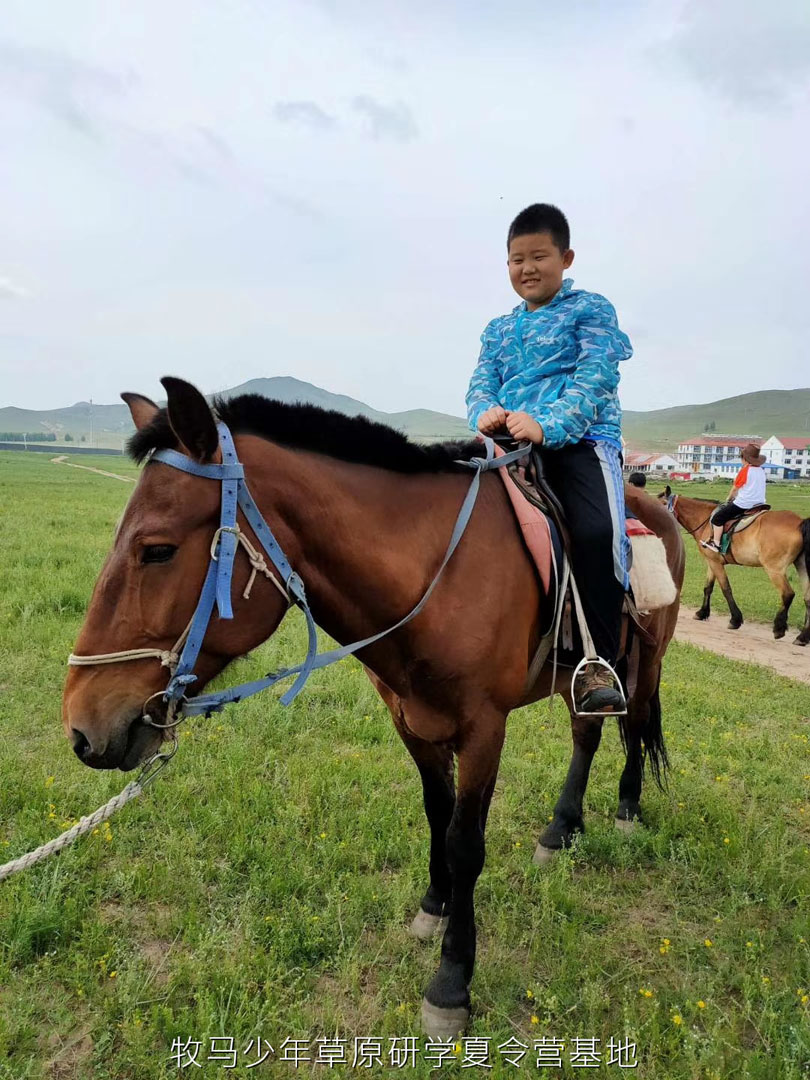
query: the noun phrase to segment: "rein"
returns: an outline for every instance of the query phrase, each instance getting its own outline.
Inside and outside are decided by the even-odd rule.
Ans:
[[[362,640],[318,654],[316,625],[307,600],[304,583],[289,562],[252,497],[228,427],[222,422],[217,424],[223,461],[219,464],[200,464],[174,450],[157,450],[149,459],[199,477],[221,482],[220,523],[212,538],[209,566],[193,617],[173,647],[168,650],[143,648],[102,654],[68,656],[69,666],[88,666],[157,658],[171,673],[167,687],[144,702],[143,721],[153,727],[171,730],[189,716],[211,714],[295,675],[295,682],[279,699],[286,706],[298,695],[312,672],[337,662],[378,641],[415,618],[425,606],[464,533],[477,500],[482,473],[511,464],[526,456],[529,448],[526,444],[496,459],[493,440],[484,437],[486,457],[457,462],[475,471],[454,525],[450,540],[439,568],[416,606],[395,624]],[[195,697],[186,697],[186,689],[198,678],[193,673],[215,605],[220,619],[232,619],[231,588],[235,556],[239,546],[245,550],[253,570],[243,595],[247,600],[257,573],[263,573],[282,593],[290,606],[296,605],[304,612],[308,636],[307,655],[302,663],[253,681]],[[167,706],[167,723],[158,723],[147,713],[148,702],[159,696]],[[258,552],[236,522],[240,508],[265,553]],[[265,555],[274,569],[268,567]]]
[[[691,529],[683,523],[676,513],[676,509],[679,496],[675,493],[668,507],[678,522],[689,534],[693,536],[709,522],[717,507],[715,507],[706,519],[693,529]]]

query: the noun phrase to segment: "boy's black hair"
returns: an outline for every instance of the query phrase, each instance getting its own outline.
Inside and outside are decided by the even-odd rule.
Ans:
[[[562,254],[570,248],[570,231],[568,222],[562,211],[554,205],[541,203],[531,205],[520,212],[512,222],[509,228],[507,242],[507,248],[516,237],[537,233],[549,233]]]
[[[639,471],[634,471],[628,477],[628,481],[630,484],[639,488],[646,488],[647,478],[645,474]]]

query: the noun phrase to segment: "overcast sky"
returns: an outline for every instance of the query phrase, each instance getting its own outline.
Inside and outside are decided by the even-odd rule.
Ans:
[[[556,201],[571,219],[576,285],[608,295],[635,346],[635,357],[623,366],[622,399],[626,408],[656,408],[767,388],[810,386],[810,4],[805,0],[430,0],[140,0],[4,1],[0,40],[0,403],[45,409],[88,399],[112,402],[123,389],[158,396],[161,374],[182,374],[208,392],[258,376],[293,375],[390,411],[421,406],[459,414],[484,324],[516,303],[505,270],[505,231],[511,217],[530,201]]]

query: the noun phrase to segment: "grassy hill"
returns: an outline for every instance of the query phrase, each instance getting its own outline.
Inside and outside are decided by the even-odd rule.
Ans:
[[[747,394],[704,404],[682,406],[646,412],[627,411],[624,415],[624,434],[631,449],[672,450],[682,441],[701,432],[712,421],[716,432],[757,435],[766,438],[772,434],[810,437],[810,389],[770,390]],[[324,389],[291,377],[273,377],[252,380],[221,392],[225,398],[245,393],[256,393],[287,402],[303,401],[352,415],[360,415],[398,428],[418,441],[464,438],[469,434],[466,421],[462,418],[426,409],[387,413],[345,395],[334,394]],[[132,430],[128,409],[123,404],[99,405],[79,402],[69,407],[52,410],[28,410],[11,407],[0,408],[0,432],[55,432],[60,443],[68,432],[77,443],[83,435],[87,444],[91,443],[91,424],[94,445],[120,448]]]
[[[348,396],[335,394],[306,382],[290,377],[273,377],[252,380],[221,392],[219,396],[227,398],[247,393],[255,393],[286,402],[305,402],[352,415],[360,415],[398,428],[414,439],[427,441],[465,437],[469,434],[466,421],[461,418],[426,409],[418,409],[388,414]],[[0,432],[55,433],[59,443],[63,442],[65,434],[69,434],[74,442],[79,442],[83,436],[87,445],[91,444],[91,424],[93,445],[118,448],[133,431],[129,410],[124,404],[98,405],[79,402],[71,406],[52,410],[29,410],[12,407],[0,408]]]
[[[625,411],[623,427],[625,438],[632,449],[671,450],[691,436],[702,434],[705,425],[714,422],[714,431],[726,434],[757,435],[766,438],[772,435],[807,436],[810,443],[810,388],[790,390],[768,390],[737,396],[703,404],[682,406],[646,412]]]

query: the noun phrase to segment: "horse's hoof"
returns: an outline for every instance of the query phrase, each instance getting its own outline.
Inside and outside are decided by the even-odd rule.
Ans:
[[[737,630],[741,627],[742,623],[738,622],[730,621],[728,624],[728,629],[733,630]]]
[[[626,833],[630,833],[635,832],[639,824],[638,819],[617,818],[614,821],[615,828],[620,831]]]
[[[800,634],[798,637],[794,639],[793,644],[797,646],[805,647],[810,643],[810,639],[806,638],[804,640]]]
[[[704,613],[699,610],[694,613],[693,619],[700,621],[706,621],[709,617],[709,612]]]
[[[547,847],[541,843],[537,843],[532,860],[536,866],[544,866],[553,862],[560,853],[561,849],[557,848],[556,849]]]
[[[776,628],[773,632],[774,640],[780,640],[785,637],[786,631],[785,629],[776,630]]]
[[[430,939],[439,933],[443,934],[448,922],[448,917],[444,917],[430,914],[420,908],[409,928],[409,933],[413,936],[421,940],[425,941]]]
[[[466,1007],[441,1008],[430,1003],[427,999],[423,997],[422,1008],[422,1031],[430,1038],[449,1042],[462,1033],[465,1029],[470,1017],[470,1010]]]

